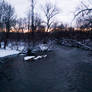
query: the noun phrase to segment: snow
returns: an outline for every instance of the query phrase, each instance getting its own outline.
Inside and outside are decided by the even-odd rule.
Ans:
[[[49,44],[38,44],[40,45],[36,45],[36,46],[32,48],[32,52],[34,53],[39,52],[49,51],[50,49],[48,45]]]
[[[48,56],[46,55],[42,56],[45,58]]]
[[[46,58],[48,56],[46,55],[41,55],[43,56],[38,56],[35,58],[33,59],[35,60],[43,58]]]
[[[13,43],[9,43],[7,47],[6,48],[6,49],[0,49],[0,57],[5,57],[11,55],[22,53],[20,54],[26,54],[27,52],[27,46],[23,43],[22,42],[18,43],[18,47],[15,43],[14,41]],[[29,47],[32,49],[32,52],[37,53],[35,52],[48,51],[49,46],[47,45],[49,44],[38,44],[33,48]],[[45,56],[40,57],[42,56],[40,56],[38,57],[36,57],[35,60],[43,57],[47,57]],[[34,57],[28,57],[26,58],[25,59],[25,60],[33,58]],[[4,43],[2,41],[2,48],[3,48]]]
[[[24,59],[25,61],[35,58],[35,56],[28,56],[24,57]]]
[[[19,51],[7,49],[6,50],[2,49],[0,49],[0,57],[5,57],[11,55],[18,54],[19,52]]]
[[[38,57],[34,58],[34,60],[41,59],[43,57],[41,56],[36,56]]]
[[[42,55],[40,56],[36,56],[38,57],[32,56],[28,56],[24,57],[24,59],[25,61],[33,59],[36,60],[40,59],[45,58],[48,56],[46,55]]]
[[[61,43],[63,46],[76,47],[83,49],[92,51],[92,47],[86,43],[92,43],[87,41],[89,41],[88,39],[86,42],[86,40],[82,42],[80,41],[69,39],[63,39],[62,38]]]
[[[40,44],[39,46],[42,51],[48,50],[48,46],[45,44]]]

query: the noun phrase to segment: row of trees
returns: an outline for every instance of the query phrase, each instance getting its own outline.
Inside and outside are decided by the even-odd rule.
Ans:
[[[1,35],[0,40],[1,43],[3,38],[5,39],[4,42],[4,48],[6,48],[9,35],[9,34],[11,30],[14,31],[18,32],[22,31],[20,32],[25,32],[26,29],[28,32],[32,32],[32,41],[34,37],[34,31],[37,30],[41,30],[41,29],[45,30],[45,26],[46,24],[47,31],[48,31],[52,24],[52,18],[58,14],[59,13],[58,10],[55,5],[54,5],[50,3],[46,3],[43,7],[43,9],[42,9],[46,19],[46,21],[44,21],[38,13],[38,11],[36,14],[35,9],[36,11],[35,7],[34,0],[30,0],[30,8],[29,6],[27,17],[18,19],[17,18],[15,14],[15,10],[12,5],[7,2],[3,0],[3,1],[0,2],[0,29],[1,33],[3,31],[7,32],[3,35]],[[30,33],[28,36],[28,43],[31,43],[29,42],[30,40]]]
[[[6,49],[7,41],[11,27],[14,26],[15,26],[16,22],[15,18],[16,20],[16,18],[14,9],[11,5],[4,1],[0,2],[0,27],[2,32],[5,28],[6,30],[5,29],[6,33],[4,37],[5,37],[4,45],[4,49],[5,47]],[[2,37],[0,37],[0,41],[2,41]]]
[[[6,48],[8,41],[10,31],[14,31],[14,32],[16,31],[17,33],[22,32],[22,33],[25,32],[29,32],[28,37],[28,46],[30,46],[30,42],[31,40],[34,41],[34,32],[38,30],[39,31],[45,31],[46,27],[47,28],[46,32],[47,30],[47,33],[52,26],[54,30],[59,30],[56,28],[63,29],[67,27],[66,25],[64,26],[61,22],[60,24],[57,22],[53,22],[53,18],[58,14],[59,14],[59,10],[56,5],[53,4],[49,2],[47,2],[39,9],[43,12],[45,19],[45,21],[43,17],[43,20],[40,13],[35,11],[37,7],[34,6],[36,6],[36,2],[35,4],[34,0],[29,0],[30,5],[28,9],[27,17],[23,18],[19,18],[19,19],[16,17],[15,10],[12,5],[7,2],[3,0],[4,1],[0,1],[0,32],[6,31],[5,32],[5,34],[0,36],[0,41],[1,43],[3,39],[4,41],[4,48]],[[83,28],[88,27],[92,27],[92,19],[91,21],[92,17],[92,8],[88,7],[84,2],[81,2],[81,7],[79,8],[78,9],[76,13],[75,14],[75,19],[77,16],[77,23],[79,26],[79,27]]]

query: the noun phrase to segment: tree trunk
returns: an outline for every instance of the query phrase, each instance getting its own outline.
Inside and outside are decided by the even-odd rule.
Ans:
[[[48,32],[50,27],[50,23],[48,22],[50,22],[48,18],[47,20],[47,32]]]
[[[4,43],[4,48],[5,50],[8,42],[8,41],[10,29],[10,23],[8,21],[6,24],[6,32],[5,37],[6,35]]]
[[[33,48],[34,46],[34,0],[32,0],[32,36]]]

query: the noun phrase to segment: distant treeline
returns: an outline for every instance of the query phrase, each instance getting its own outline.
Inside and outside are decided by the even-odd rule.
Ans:
[[[37,31],[39,32],[34,32],[34,38],[31,38],[33,37],[31,32],[29,33],[24,33],[20,32],[22,33],[18,32],[10,32],[8,38],[9,41],[26,41],[24,42],[29,41],[31,42],[33,39],[36,41],[44,41],[42,40],[47,41],[51,39],[54,40],[55,39],[59,39],[57,40],[64,38],[73,39],[77,40],[92,39],[92,31],[85,31],[87,32],[83,31],[78,31],[80,30],[76,31],[72,30],[65,31],[67,30],[60,30],[62,31],[57,31],[45,32]],[[5,32],[0,32],[0,41],[2,41],[6,40],[6,37],[7,33]]]

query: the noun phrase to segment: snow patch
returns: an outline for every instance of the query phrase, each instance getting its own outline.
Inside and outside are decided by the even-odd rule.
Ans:
[[[46,58],[48,56],[46,55],[41,55],[43,56],[38,56],[35,58],[33,59],[36,60],[43,58]]]
[[[28,56],[24,57],[24,60],[27,61],[32,59],[36,60],[44,58],[48,57],[46,56],[48,55],[44,55],[40,56],[36,56],[38,57],[32,56]]]
[[[45,44],[40,44],[39,46],[42,51],[48,50],[48,46]]]
[[[37,56],[37,57],[33,59],[36,60],[43,58],[42,56]]]
[[[19,54],[19,51],[6,49],[7,50],[1,49],[0,50],[0,57],[5,57],[10,55]]]
[[[28,56],[24,57],[24,59],[25,61],[35,58],[35,56]]]

